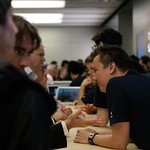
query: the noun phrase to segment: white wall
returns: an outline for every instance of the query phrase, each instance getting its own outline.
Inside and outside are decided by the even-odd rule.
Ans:
[[[137,48],[137,34],[141,32],[143,32],[144,36],[143,35],[143,39],[141,39],[144,44],[144,53],[145,55],[149,55],[150,57],[150,55],[147,50],[147,46],[150,41],[148,41],[147,34],[149,30],[150,32],[150,16],[149,18],[150,14],[150,1],[148,0],[134,0],[133,11],[133,39],[134,51],[136,54]]]
[[[62,60],[64,59],[71,60],[75,60],[79,59],[79,58],[84,60],[91,51],[91,47],[93,44],[92,40],[91,39],[97,32],[98,31],[98,27],[48,27],[37,27],[40,35],[42,38],[43,44],[45,48],[45,52],[46,62],[48,63],[53,60],[59,61],[58,62],[59,66],[60,65]]]

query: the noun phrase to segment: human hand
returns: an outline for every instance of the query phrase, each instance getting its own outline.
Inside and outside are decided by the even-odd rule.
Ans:
[[[75,127],[85,127],[91,125],[98,124],[102,121],[101,120],[96,118],[94,119],[89,119],[83,116],[85,115],[82,114],[82,110],[80,109],[76,109],[76,111],[68,117],[69,118],[65,120],[66,125],[68,129],[68,130]]]
[[[72,112],[71,108],[67,108],[63,105],[61,105],[54,114],[53,117],[56,121],[56,122],[60,120],[66,120],[72,113]]]
[[[94,84],[94,82],[90,77],[86,77],[88,78],[85,78],[82,82],[81,86],[86,87]]]
[[[82,110],[89,114],[91,114],[96,113],[97,109],[93,104],[88,104],[84,106]]]
[[[91,132],[89,131],[91,130],[85,129],[81,130],[78,130],[75,137],[74,141],[75,143],[79,143],[88,144],[89,142],[88,141],[88,137]]]

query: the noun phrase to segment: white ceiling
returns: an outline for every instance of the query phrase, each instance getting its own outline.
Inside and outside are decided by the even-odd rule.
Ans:
[[[124,0],[66,0],[66,4],[65,8],[59,8],[41,9],[14,9],[14,12],[17,13],[23,13],[28,12],[28,13],[32,12],[37,13],[35,12],[42,13],[63,13],[64,15],[62,24],[48,24],[48,26],[100,26],[107,18],[111,16],[120,5],[126,1]]]

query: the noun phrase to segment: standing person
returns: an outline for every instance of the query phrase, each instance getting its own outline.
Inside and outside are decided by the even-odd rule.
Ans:
[[[106,27],[108,28],[104,28],[101,32],[101,33],[96,34],[92,39],[94,42],[94,46],[92,46],[92,48],[93,50],[99,47],[108,46],[118,47],[122,47],[123,39],[121,34],[117,31],[112,28]],[[141,73],[145,73],[144,69],[140,66],[138,62],[136,61],[131,57],[131,62],[133,67],[137,72]]]
[[[95,131],[85,130],[79,131],[76,135],[75,142],[83,143],[87,143],[99,145],[105,147],[123,150],[127,147],[130,138],[140,149],[149,150],[149,145],[150,137],[148,133],[149,132],[150,114],[149,105],[150,107],[150,100],[149,102],[150,94],[149,90],[150,88],[150,79],[149,77],[132,70],[132,67],[130,59],[126,52],[120,48],[114,47],[110,47],[108,48],[103,48],[97,49],[98,54],[94,55],[96,56],[93,61],[94,68],[96,77],[101,91],[105,92],[107,95],[107,99],[109,114],[110,124],[112,129],[112,133],[104,135],[100,133],[95,133]]]
[[[0,0],[0,60],[0,102],[1,102],[0,109],[0,116],[1,120],[0,129],[0,149],[13,150],[47,150],[49,147],[49,116],[51,116],[56,109],[56,105],[55,101],[49,101],[49,96],[42,88],[31,81],[23,74],[9,63],[13,63],[14,66],[17,63],[14,49],[15,43],[15,36],[18,31],[12,19],[12,13],[11,0]]]
[[[121,34],[117,31],[112,28],[105,28],[99,33],[92,38],[92,39],[94,42],[94,46],[92,46],[92,50],[94,51],[97,48],[108,46],[115,47],[122,47],[122,45],[123,39]],[[108,122],[108,108],[106,100],[106,94],[100,90],[99,89],[98,85],[96,83],[95,90],[95,94],[94,105],[97,109],[97,114],[98,118],[102,119],[103,121],[103,123],[97,126],[106,126]],[[144,73],[142,68],[139,64],[139,63],[132,59],[131,60],[132,64],[135,70],[141,73]],[[91,57],[93,57],[92,54],[93,52],[91,53]],[[93,59],[95,58],[91,58]],[[88,107],[87,108],[88,110]]]
[[[98,34],[93,37],[92,39],[94,42],[95,43],[93,47],[92,45],[92,50],[93,50],[90,56],[91,58],[91,64],[94,58],[93,54],[95,49],[99,47],[99,48],[102,47],[106,46],[121,47],[122,45],[122,35],[117,31],[111,28],[106,28],[102,30],[101,33]],[[106,98],[106,93],[102,92],[99,88],[98,84],[95,84],[94,91],[95,89],[94,96],[95,94],[93,104],[97,109],[97,117],[102,120],[103,120],[100,125],[99,123],[97,126],[106,126],[108,122],[109,117],[108,114],[108,108]],[[92,66],[91,71],[93,75],[93,73],[94,71]],[[90,106],[87,106],[87,110],[88,108]],[[96,80],[95,78],[94,80]]]
[[[50,138],[48,139],[45,136],[45,142],[48,140],[48,148],[52,149],[57,148],[66,147],[67,145],[66,136],[70,128],[75,127],[82,126],[86,126],[92,124],[96,124],[94,123],[100,120],[92,120],[82,119],[78,116],[82,113],[80,110],[73,114],[66,120],[57,124],[53,125],[54,124],[52,118],[51,120],[52,113],[55,109],[56,111],[55,100],[41,87],[39,87],[47,96],[45,97],[41,95],[42,96],[38,95],[42,92],[38,91],[37,90],[38,94],[34,93],[32,93],[32,90],[29,96],[34,100],[34,98],[37,103],[36,98],[39,99],[44,102],[46,101],[49,103],[51,103],[50,106],[47,104],[46,110],[47,109],[52,112],[48,114],[48,131],[46,130],[47,128],[45,128],[46,132],[46,134],[48,134]],[[30,55],[37,55],[39,51],[38,51],[39,46],[41,46],[41,41],[37,31],[35,27],[30,23],[20,16],[13,16],[13,19],[18,28],[18,32],[16,36],[16,46],[17,48],[15,49],[16,55],[16,67],[23,70],[26,66],[30,65]],[[39,111],[44,111],[41,104],[41,109],[39,104],[39,106]],[[40,131],[34,132],[38,138],[38,132],[42,132],[42,131],[38,130]],[[39,112],[40,116],[41,117],[45,118],[42,114],[44,113],[40,112],[42,113]],[[26,96],[25,98],[32,102],[30,99],[30,97]],[[36,68],[34,63],[34,65],[34,69],[39,67],[37,65]],[[45,148],[41,146],[42,149],[47,149],[47,147]],[[39,60],[40,60],[39,57],[34,56]],[[31,87],[29,86],[27,81],[26,85],[27,86]],[[41,122],[40,118],[38,121]],[[30,82],[33,84],[32,80]],[[43,131],[43,136],[44,136],[44,132]],[[20,41],[18,44],[18,40]],[[35,116],[33,115],[31,114],[31,116]],[[40,142],[36,145],[40,144]],[[23,91],[26,92],[26,91],[27,90]],[[34,141],[33,144],[35,144]],[[33,122],[32,120],[31,123]]]

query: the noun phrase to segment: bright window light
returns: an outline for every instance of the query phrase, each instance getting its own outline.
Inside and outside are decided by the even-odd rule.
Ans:
[[[16,13],[14,14],[19,15],[23,17],[29,21],[30,22],[36,24],[43,24],[58,23],[62,23],[63,15],[64,14],[50,13],[52,14],[48,13]]]
[[[15,8],[63,8],[65,7],[65,3],[67,3],[63,0],[55,1],[35,1],[37,0],[33,1],[29,1],[17,0],[13,0],[12,2],[12,6]]]

